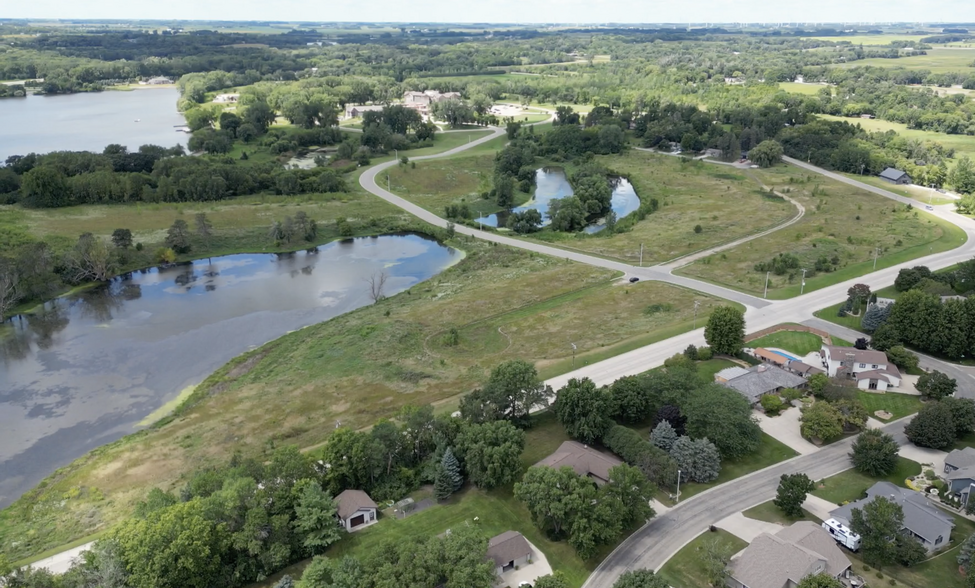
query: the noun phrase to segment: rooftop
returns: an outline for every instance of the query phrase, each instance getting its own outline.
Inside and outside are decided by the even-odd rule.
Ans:
[[[782,388],[792,388],[801,386],[805,384],[804,378],[775,366],[763,364],[749,369],[746,374],[738,376],[722,384],[737,391],[753,402],[757,402],[762,395],[773,392]]]
[[[962,468],[971,466],[975,466],[975,449],[966,446],[965,448],[952,450],[945,458],[945,463],[956,468]]]
[[[880,177],[883,178],[896,181],[906,175],[906,172],[892,168],[887,167],[882,173],[881,171]]]
[[[889,482],[879,482],[867,490],[868,496],[833,510],[830,515],[848,525],[852,518],[852,509],[861,509],[876,498],[882,496],[898,504],[902,507],[904,515],[904,527],[929,542],[934,542],[938,537],[947,534],[954,525],[954,521],[950,515],[929,504],[926,499],[921,493],[897,486]]]
[[[347,489],[335,497],[339,518],[346,519],[362,509],[374,508],[378,508],[375,502],[362,490]]]
[[[560,446],[557,451],[535,464],[537,466],[545,466],[553,468],[570,467],[580,476],[589,475],[604,481],[609,480],[609,470],[624,463],[615,456],[598,451],[575,441],[565,441]]]
[[[824,349],[828,349],[830,357],[834,360],[839,361],[846,361],[851,358],[853,362],[867,364],[886,365],[890,363],[885,353],[873,350],[862,350],[854,347],[826,346],[824,344]]]
[[[514,561],[532,554],[531,546],[522,534],[514,531],[509,530],[494,537],[489,540],[487,552],[487,558],[493,560],[497,566],[502,566]]]

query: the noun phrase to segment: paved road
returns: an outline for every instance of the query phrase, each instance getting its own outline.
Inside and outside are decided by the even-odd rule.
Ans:
[[[815,453],[797,457],[751,474],[694,496],[679,504],[664,514],[655,518],[627,539],[601,563],[582,588],[611,588],[620,574],[631,569],[658,569],[680,549],[712,525],[726,517],[774,498],[779,477],[784,474],[805,472],[815,481],[836,474],[852,467],[848,455],[853,439],[847,439],[827,446]],[[903,432],[905,420],[885,426],[883,430],[894,435],[900,444],[908,442]]]

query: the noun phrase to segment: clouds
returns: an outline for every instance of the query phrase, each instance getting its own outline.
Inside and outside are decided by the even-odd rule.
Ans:
[[[183,19],[230,20],[421,22],[616,23],[798,22],[815,23],[975,21],[975,2],[968,0],[833,0],[769,2],[765,0],[701,0],[686,2],[667,0],[537,0],[530,2],[515,0],[483,0],[479,2],[457,2],[453,0],[374,0],[364,3],[357,0],[334,0],[322,3],[305,0],[243,0],[216,2],[189,0],[34,0],[30,2],[9,3],[0,15],[7,18]]]

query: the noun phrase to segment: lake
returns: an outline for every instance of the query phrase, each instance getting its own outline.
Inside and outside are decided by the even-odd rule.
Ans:
[[[532,199],[520,207],[513,208],[512,212],[521,212],[531,209],[537,210],[542,214],[544,227],[551,223],[547,215],[550,201],[573,195],[573,190],[563,170],[559,168],[543,168],[536,171],[536,186]],[[639,209],[640,201],[631,184],[625,178],[618,178],[613,187],[611,207],[619,219]],[[474,220],[487,226],[496,227],[507,219],[507,213],[502,212],[478,218]],[[603,225],[594,224],[584,230],[589,233],[593,233],[603,229]]]
[[[185,124],[185,119],[177,110],[178,91],[174,88],[154,88],[129,91],[109,91],[48,96],[34,95],[21,98],[0,98],[0,127],[2,134],[0,141],[0,162],[12,155],[24,155],[31,152],[42,153],[67,150],[86,150],[100,153],[106,145],[116,143],[125,145],[132,151],[145,144],[153,144],[169,147],[179,144],[186,146],[189,135],[174,129]]]
[[[391,295],[432,277],[462,258],[462,253],[415,234],[344,240],[295,254],[252,254],[227,256],[129,274],[97,288],[49,302],[37,313],[14,317],[0,327],[0,508],[4,507],[55,470],[99,446],[133,432],[145,417],[238,355],[292,331],[372,303],[368,278],[384,271],[389,276],[384,294]]]

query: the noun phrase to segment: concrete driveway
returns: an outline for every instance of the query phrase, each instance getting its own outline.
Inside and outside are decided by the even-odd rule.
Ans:
[[[933,469],[936,474],[941,474],[944,470],[944,463],[947,456],[947,452],[928,448],[919,447],[911,443],[900,446],[898,453],[900,456],[917,462],[926,468]]]
[[[814,516],[824,521],[830,518],[830,512],[839,506],[819,497],[809,494],[802,506],[804,510],[805,510]]]
[[[47,558],[38,561],[25,567],[32,567],[36,569],[44,568],[55,574],[62,574],[68,571],[72,564],[74,559],[78,558],[82,552],[86,551],[91,548],[94,542],[90,542]]]
[[[714,525],[717,527],[723,529],[749,543],[754,540],[757,536],[764,532],[774,534],[783,528],[781,525],[749,518],[739,512],[726,517]]]
[[[799,419],[801,410],[793,406],[775,417],[770,417],[759,411],[753,411],[762,430],[769,435],[788,446],[802,455],[814,453],[821,449],[801,436]]]
[[[515,570],[511,570],[501,575],[497,583],[499,586],[508,586],[512,588],[516,588],[523,582],[527,582],[533,585],[536,578],[547,575],[552,574],[552,569],[545,555],[535,546],[530,541],[528,543],[532,551],[532,563]]]

